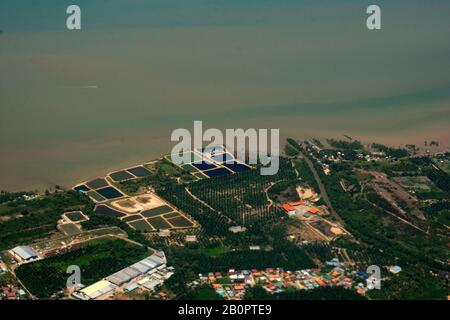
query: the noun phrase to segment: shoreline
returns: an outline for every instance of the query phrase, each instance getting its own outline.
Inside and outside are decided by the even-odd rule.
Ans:
[[[92,174],[87,174],[75,175],[62,181],[54,183],[50,183],[48,178],[47,182],[33,182],[29,187],[0,187],[0,190],[10,192],[37,191],[41,194],[47,190],[51,192],[56,190],[55,186],[57,185],[62,188],[60,189],[69,190],[83,181],[88,181],[101,176],[106,176],[111,173],[136,166],[153,162],[162,159],[165,155],[171,153],[163,153],[163,155],[153,156],[151,160],[147,156],[143,162],[141,158],[131,158],[125,161],[120,165],[116,164],[105,165],[103,170],[94,169],[90,170]],[[296,139],[303,140],[316,138],[324,142],[328,139],[333,139],[351,141],[358,140],[366,147],[372,143],[380,143],[392,148],[404,148],[408,150],[405,145],[414,144],[413,142],[399,144],[382,142],[383,139],[368,142],[367,139],[358,139],[358,135],[347,134],[343,133],[329,138],[314,136],[302,136],[302,138],[295,137]],[[439,146],[424,146],[424,140],[420,145],[416,143],[417,151],[416,155],[432,155],[441,153],[450,152],[450,142],[439,141]],[[280,142],[283,141],[280,145],[280,151],[282,150],[285,142],[285,135],[280,136]],[[429,139],[428,143],[432,141],[434,139]],[[426,153],[428,149],[431,153]],[[24,183],[19,183],[20,185]]]

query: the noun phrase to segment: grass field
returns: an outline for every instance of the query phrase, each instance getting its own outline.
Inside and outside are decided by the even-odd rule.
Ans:
[[[433,184],[426,176],[407,176],[403,177],[397,177],[393,179],[397,182],[408,191],[416,191],[420,190],[425,191],[430,191],[434,185]]]
[[[409,193],[421,200],[432,199],[438,199],[446,195],[441,190],[436,187],[432,181],[426,176],[404,176],[400,177],[393,178],[398,183]]]
[[[201,253],[205,254],[205,255],[213,257],[218,256],[224,253],[229,252],[229,248],[224,246],[219,246],[215,247],[207,248],[200,249]]]

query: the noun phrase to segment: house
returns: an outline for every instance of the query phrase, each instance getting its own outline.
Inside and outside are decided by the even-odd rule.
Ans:
[[[239,226],[233,226],[229,228],[229,232],[230,231],[234,233],[238,233],[245,232],[247,229],[245,227]]]
[[[394,274],[397,274],[401,272],[402,270],[400,266],[396,265],[392,266],[389,269],[390,272]]]
[[[127,292],[131,292],[138,288],[139,287],[138,284],[132,284],[128,286],[125,288],[126,293]]]
[[[288,204],[284,204],[282,207],[287,214],[292,215],[296,214],[296,210],[295,207],[292,206]]]
[[[197,237],[194,235],[186,235],[185,240],[187,242],[197,242]]]
[[[307,211],[311,214],[316,214],[320,213],[320,210],[318,208],[314,207],[311,208]]]
[[[16,293],[14,292],[7,292],[6,295],[8,299],[11,299],[16,297]]]

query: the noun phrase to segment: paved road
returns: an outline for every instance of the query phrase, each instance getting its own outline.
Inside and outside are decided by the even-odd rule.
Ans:
[[[334,209],[326,191],[325,187],[322,182],[319,175],[316,170],[311,160],[302,152],[300,152],[300,155],[304,158],[314,177],[319,187],[320,195],[329,209],[331,214],[336,220],[340,222],[342,226],[345,226],[345,224],[341,217],[340,217]]]

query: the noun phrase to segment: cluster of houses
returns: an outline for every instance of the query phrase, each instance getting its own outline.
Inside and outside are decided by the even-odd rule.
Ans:
[[[296,202],[290,202],[283,205],[282,206],[283,210],[289,215],[291,216],[298,215],[301,217],[308,218],[312,216],[327,214],[328,212],[324,206],[319,207],[321,208],[315,206],[308,202],[304,201],[298,201]]]
[[[231,300],[239,300],[244,298],[246,289],[256,285],[261,286],[270,294],[280,293],[290,287],[300,290],[310,290],[321,287],[341,287],[354,290],[363,295],[367,289],[365,284],[369,276],[363,272],[349,269],[346,264],[335,258],[327,263],[326,271],[318,269],[308,269],[293,271],[286,271],[280,268],[269,268],[262,270],[255,269],[247,270],[238,270],[230,269],[227,273],[213,272],[206,274],[199,274],[199,279],[189,284],[192,288],[202,284],[210,284],[217,294],[224,299]]]
[[[2,287],[0,293],[0,300],[22,300],[27,299],[27,295],[25,291],[18,286],[16,285],[10,284]]]

